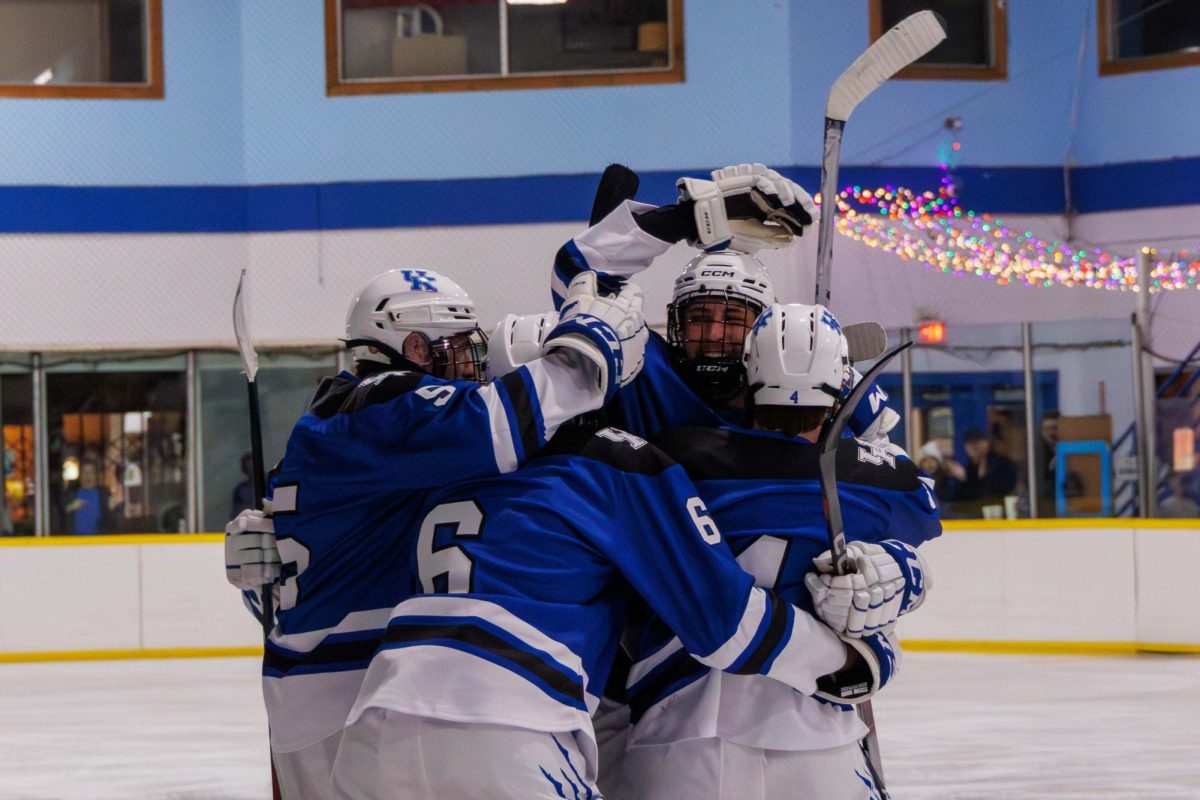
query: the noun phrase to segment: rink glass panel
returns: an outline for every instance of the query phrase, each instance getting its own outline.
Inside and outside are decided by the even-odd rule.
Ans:
[[[1101,75],[1120,74],[1139,71],[1185,67],[1200,64],[1200,4],[1192,0],[1172,0],[1168,2],[1148,2],[1144,0],[1097,0],[1099,69]]]
[[[922,10],[933,10],[945,20],[948,38],[914,63],[900,71],[897,77],[930,80],[1001,80],[1007,78],[1007,38],[1006,3],[1002,0],[869,0],[870,39],[872,43],[901,21]]]
[[[238,510],[236,501],[246,497],[248,476],[242,472],[242,456],[250,452],[250,433],[246,381],[240,360],[234,353],[199,353],[200,462],[200,517],[197,528],[202,531],[221,531],[229,518]],[[281,458],[292,426],[305,411],[321,379],[337,372],[335,352],[329,349],[260,352],[257,379],[261,410],[265,466],[268,471]]]
[[[948,325],[947,341],[940,345],[915,345],[913,356],[912,424],[902,419],[891,438],[906,445],[915,462],[933,476],[944,519],[993,517],[1029,517],[1024,401],[1025,391],[1019,325],[958,326]],[[956,477],[959,468],[965,471],[970,461],[966,436],[976,432],[985,436],[992,464],[1015,474],[1015,481],[1000,492],[990,483]],[[1057,374],[1041,371],[1035,375],[1034,401],[1040,406],[1057,407]],[[890,368],[879,382],[890,395],[889,404],[898,414],[903,410],[902,378],[897,365]]]
[[[0,0],[0,96],[22,97],[143,99],[163,97],[162,17],[161,0]]]
[[[449,0],[414,5],[396,0],[326,0],[326,44],[327,90],[330,95],[535,88],[677,82],[683,81],[683,0],[630,0],[620,3],[595,0]]]
[[[31,362],[27,354],[2,354],[0,358],[0,457],[0,501],[0,535],[34,535],[35,469],[33,445],[33,414]]]
[[[47,410],[49,497],[49,530],[51,534],[99,534],[185,531],[188,464],[186,437],[186,385],[184,354],[105,353],[101,354],[58,354],[45,356]]]

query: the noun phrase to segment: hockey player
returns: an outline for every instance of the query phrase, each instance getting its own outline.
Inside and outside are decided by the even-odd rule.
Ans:
[[[590,717],[606,678],[635,591],[677,636],[676,642],[710,668],[758,676],[790,693],[823,690],[834,700],[845,697],[843,688],[861,680],[875,690],[891,674],[891,651],[883,636],[839,639],[828,627],[761,588],[737,566],[683,470],[642,439],[611,427],[592,433],[583,425],[566,427],[520,471],[462,482],[428,493],[421,508],[411,580],[419,592],[395,607],[343,736],[334,771],[335,798],[430,800],[449,798],[598,798],[596,745]]]
[[[645,349],[646,364],[637,381],[619,391],[609,407],[611,423],[651,439],[669,428],[692,425],[713,426],[744,423],[745,377],[741,347],[757,315],[777,300],[770,276],[753,253],[789,245],[817,216],[813,201],[801,187],[761,164],[742,164],[714,170],[711,180],[680,178],[678,203],[660,207],[628,200],[559,249],[552,274],[552,295],[557,308],[566,285],[581,272],[596,271],[602,284],[613,288],[643,270],[676,243],[684,240],[705,250],[689,261],[674,282],[672,301],[667,308],[667,337],[652,333]],[[886,404],[887,394],[877,387],[871,390],[872,401],[857,409],[850,429],[867,440],[885,445],[887,433],[900,419]]]
[[[265,647],[263,683],[277,771],[285,800],[328,797],[329,778],[344,722],[393,608],[412,591],[406,579],[415,551],[405,544],[416,532],[426,494],[456,481],[511,472],[543,445],[566,419],[599,408],[621,382],[634,378],[642,330],[640,289],[630,283],[616,297],[598,297],[594,275],[582,275],[571,284],[560,317],[545,338],[542,356],[489,384],[481,385],[486,338],[478,328],[472,301],[454,281],[429,270],[392,270],[370,281],[349,306],[345,344],[353,352],[356,371],[325,380],[307,412],[294,427],[283,458],[270,483],[272,519],[259,512],[244,512],[227,528],[226,567],[228,580],[247,591],[278,578],[277,623]],[[623,355],[633,355],[626,370]]]
[[[879,448],[857,439],[843,439],[837,451],[837,480],[855,574],[833,578],[821,503],[816,440],[820,427],[850,386],[848,345],[835,318],[822,306],[774,305],[759,317],[745,346],[752,427],[673,429],[659,440],[664,450],[685,468],[741,565],[763,586],[817,615],[845,636],[884,635],[891,641],[894,619],[920,605],[930,585],[926,566],[914,547],[941,533],[932,487],[897,447]],[[652,626],[643,645],[647,653],[629,672],[629,698],[635,723],[625,755],[622,800],[811,797],[827,800],[865,800],[878,797],[858,744],[866,729],[849,708],[825,704],[758,677],[720,674],[687,655],[664,627]]]

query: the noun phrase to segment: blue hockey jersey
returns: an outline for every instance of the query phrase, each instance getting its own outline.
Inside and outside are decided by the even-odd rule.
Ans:
[[[412,570],[413,548],[405,545],[420,525],[427,494],[456,481],[511,472],[547,440],[564,420],[601,404],[600,389],[569,381],[570,369],[544,358],[487,385],[440,379],[413,372],[382,372],[360,380],[346,372],[326,381],[290,435],[285,454],[270,484],[274,523],[282,567],[276,625],[267,642],[263,666],[264,691],[276,752],[289,752],[315,743],[340,730],[358,691],[364,670],[382,635],[392,608],[412,592],[406,577]],[[554,397],[552,406],[541,403],[541,397]]]
[[[829,548],[819,481],[818,447],[804,440],[775,433],[735,428],[673,429],[658,440],[663,449],[685,468],[742,567],[754,576],[757,585],[772,588],[800,609],[813,610],[803,576],[812,570],[812,559]],[[646,631],[641,648],[651,655],[636,663],[630,671],[628,697],[637,726],[632,741],[659,743],[693,736],[717,736],[751,746],[779,749],[817,749],[851,742],[863,733],[854,715],[757,681],[722,680],[675,645],[670,631],[656,622]],[[843,439],[837,450],[837,479],[847,539],[874,542],[892,538],[916,546],[941,534],[937,503],[929,483],[898,448],[879,448],[854,439]]]
[[[595,752],[590,715],[597,706],[635,592],[658,615],[684,648],[707,666],[747,675],[764,675],[811,693],[816,678],[843,665],[844,647],[824,625],[754,585],[751,577],[737,567],[684,471],[644,440],[610,427],[593,434],[580,429],[566,431],[520,470],[503,476],[466,481],[426,495],[411,579],[417,594],[394,609],[380,649],[372,661],[350,721],[372,706],[443,719],[582,733],[584,754],[595,768]]]

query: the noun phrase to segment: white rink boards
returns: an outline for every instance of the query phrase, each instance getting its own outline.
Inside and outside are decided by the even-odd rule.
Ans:
[[[908,653],[897,682],[876,703],[883,754],[895,800],[1054,798],[1063,800],[1200,798],[1200,658],[1191,656],[1085,657]],[[265,719],[258,690],[256,658],[0,664],[0,800],[246,800],[269,797]]]

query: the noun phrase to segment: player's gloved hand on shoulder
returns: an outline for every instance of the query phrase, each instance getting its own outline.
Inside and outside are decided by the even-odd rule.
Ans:
[[[281,562],[276,544],[274,527],[269,508],[265,511],[252,509],[244,510],[226,525],[225,551],[226,578],[234,586],[242,590],[257,592],[264,585],[275,583],[280,576]]]
[[[641,287],[628,281],[616,295],[608,296],[598,293],[596,272],[582,272],[572,280],[564,302],[560,309],[558,322],[545,338],[543,352],[548,353],[558,348],[566,348],[577,352],[594,363],[599,368],[599,381],[607,400],[617,388],[633,380],[642,368],[648,331],[642,316],[643,299]]]
[[[887,684],[900,668],[901,650],[891,629],[860,638],[841,637],[846,644],[849,655],[847,664],[840,671],[818,678],[814,697],[819,700],[835,704],[855,705],[868,700]]]
[[[811,225],[817,216],[817,210],[811,196],[799,185],[760,163],[748,163],[728,166],[711,172],[713,180],[727,192],[733,192],[745,185],[749,198],[762,214],[762,221],[772,222],[784,228],[794,236],[801,236],[805,228]]]
[[[852,570],[848,575],[833,575],[831,552],[827,551],[813,560],[817,572],[805,574],[805,582],[813,599],[815,614],[840,635],[855,638],[869,635],[894,624],[898,617],[915,609],[922,603],[931,583],[927,564],[917,550],[899,541],[886,540],[879,543],[849,542],[846,547]]]

